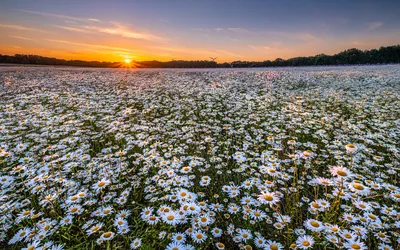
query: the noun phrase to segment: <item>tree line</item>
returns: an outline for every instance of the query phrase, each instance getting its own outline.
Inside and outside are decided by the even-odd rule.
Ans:
[[[329,65],[343,65],[366,64],[381,64],[400,63],[400,45],[381,47],[379,49],[363,50],[352,48],[333,55],[319,54],[314,56],[304,57],[298,57],[287,59],[278,58],[272,61],[268,60],[259,62],[255,61],[234,61],[230,63],[218,63],[214,61],[204,60],[189,61],[181,60],[174,60],[166,62],[154,61],[132,61],[133,67],[144,68],[231,68],[265,67],[288,66],[306,66]],[[104,62],[94,61],[68,60],[45,57],[37,55],[27,55],[17,54],[13,56],[5,55],[0,55],[0,63],[19,64],[52,65],[88,67],[111,68],[116,68],[124,66],[121,62]]]

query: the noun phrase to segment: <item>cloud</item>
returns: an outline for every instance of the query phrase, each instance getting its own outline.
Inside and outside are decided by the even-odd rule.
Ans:
[[[146,40],[163,40],[163,38],[147,33],[143,33],[132,31],[128,29],[121,27],[107,27],[89,26],[85,26],[85,29],[113,35],[118,35],[123,37],[130,38]]]
[[[275,49],[277,49],[269,46],[261,45],[256,46],[258,45],[248,45],[248,47],[250,47],[252,49],[262,52],[268,52],[270,50]]]
[[[246,36],[250,35],[257,36],[261,36],[263,37],[268,36],[268,38],[277,39],[293,39],[308,42],[319,41],[322,39],[306,31],[298,31],[294,32],[290,31],[274,30],[255,28],[243,28],[233,27],[223,28],[219,27],[210,29],[206,28],[193,28],[190,30],[197,31],[208,33],[234,33],[238,35]]]
[[[83,22],[87,24],[85,26],[81,25],[69,25],[71,26],[54,25],[55,27],[60,28],[66,30],[84,33],[102,33],[121,36],[123,37],[137,39],[156,41],[167,41],[167,39],[147,32],[143,32],[135,31],[131,29],[127,26],[121,24],[117,22],[109,22],[114,26],[108,27],[103,25],[101,26],[94,24],[97,23],[102,23],[102,21],[98,19],[94,18],[83,18],[65,15],[34,11],[28,10],[24,10],[20,9],[17,11],[33,14],[52,17],[64,19],[66,22],[70,23]],[[3,25],[2,27],[12,28],[17,29],[32,30],[36,30],[20,26],[12,25]],[[169,21],[162,19],[167,22]]]
[[[373,30],[382,26],[383,24],[382,22],[376,21],[378,22],[373,22],[367,23],[368,29],[369,30]]]
[[[33,11],[29,10],[25,10],[19,9],[18,11],[24,12],[27,13],[40,15],[45,16],[55,17],[57,18],[73,20],[77,21],[88,22],[102,22],[98,19],[92,18],[81,18],[72,16],[56,14],[41,12]]]
[[[0,24],[0,27],[12,29],[19,30],[24,30],[35,31],[39,31],[36,29],[27,27],[18,25],[8,24]]]
[[[251,33],[254,31],[244,28],[232,27],[224,28],[219,27],[210,29],[197,28],[193,28],[191,29],[196,31],[211,32],[225,32],[242,33],[240,34],[247,33]]]
[[[69,44],[78,46],[82,46],[90,48],[104,49],[117,51],[134,52],[138,52],[133,50],[124,48],[116,47],[101,45],[94,44],[80,43],[68,41],[62,40],[48,39],[44,39],[47,41],[61,43]]]
[[[247,29],[243,28],[227,28],[226,30],[236,33],[251,33],[251,31]]]
[[[56,27],[70,31],[72,31],[84,33],[101,33],[113,35],[116,35],[128,38],[147,40],[158,41],[165,41],[166,39],[149,33],[133,31],[128,27],[121,24],[117,22],[109,22],[114,25],[112,27],[102,26],[93,26],[95,25],[89,26],[90,25],[82,26],[69,26],[53,25]]]
[[[33,41],[33,39],[28,38],[19,36],[9,35],[8,36],[10,37],[19,39]]]
[[[102,22],[98,19],[92,18],[88,18],[89,21],[98,22]]]
[[[171,52],[186,54],[195,55],[199,55],[204,54],[211,55],[215,54],[213,52],[205,50],[201,50],[190,48],[175,48],[167,47],[151,46],[147,46],[147,48],[149,48],[153,50],[159,50]]]
[[[94,33],[92,32],[91,31],[79,28],[67,26],[53,25],[55,27],[63,29],[70,31],[80,32],[85,33]]]
[[[215,28],[212,30],[217,31],[224,31],[226,29],[222,28]]]

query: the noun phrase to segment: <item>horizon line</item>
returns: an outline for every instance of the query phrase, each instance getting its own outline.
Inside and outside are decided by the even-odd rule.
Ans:
[[[315,57],[320,55],[329,56],[334,56],[346,51],[353,50],[353,49],[364,52],[368,51],[377,50],[381,48],[395,47],[400,46],[400,44],[394,44],[396,45],[382,46],[378,48],[368,49],[363,50],[355,47],[351,48],[332,54],[319,53],[317,54],[306,56],[301,56],[286,58],[277,57],[274,60],[268,59],[261,61],[236,60],[228,62],[217,62],[210,57],[211,60],[203,59],[188,60],[178,59],[174,59],[165,61],[155,60],[144,60],[140,61],[136,60],[130,60],[130,63],[153,62],[159,62],[164,63],[177,61],[192,62],[200,61],[213,62],[217,63],[217,65],[226,64],[226,63],[231,64],[234,62],[250,62],[248,63],[264,62],[268,61],[273,62],[279,59],[287,61],[288,60],[299,58],[304,58]],[[78,61],[92,63],[96,62],[99,63],[108,63],[112,64],[117,63],[123,63],[126,59],[119,61],[92,61],[85,60],[79,59],[69,59],[52,57],[44,56],[36,54],[18,54],[18,53],[13,55],[9,54],[0,54],[0,56],[12,56],[14,57],[18,55],[27,56],[39,56],[45,58],[60,60],[71,61]]]

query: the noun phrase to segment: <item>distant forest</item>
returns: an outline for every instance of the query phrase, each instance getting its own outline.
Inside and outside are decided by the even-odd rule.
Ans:
[[[304,66],[327,65],[344,65],[367,64],[379,64],[400,63],[400,45],[394,45],[396,46],[380,47],[379,49],[365,50],[360,50],[355,48],[349,49],[333,55],[319,54],[314,56],[304,57],[298,57],[287,59],[278,58],[272,61],[268,60],[259,62],[251,61],[234,61],[230,63],[218,63],[212,60],[199,60],[193,61],[175,60],[166,62],[154,61],[132,61],[133,67],[142,68],[236,68],[259,67],[292,66]],[[36,55],[25,55],[17,54],[13,56],[3,55],[0,54],[0,63],[19,64],[52,65],[89,67],[110,68],[117,68],[125,65],[120,62],[102,62],[94,61],[68,60],[44,57]]]

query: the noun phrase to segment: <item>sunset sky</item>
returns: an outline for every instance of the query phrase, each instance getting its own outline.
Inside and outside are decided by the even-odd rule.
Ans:
[[[194,60],[208,60],[212,57],[218,57],[217,62],[240,60],[258,61],[313,55],[321,53],[333,54],[349,48],[371,49],[391,45],[400,44],[400,1],[370,0],[339,0],[333,1],[291,0],[242,0],[194,0],[139,0],[111,1],[67,0],[63,1],[49,0],[0,0],[0,54],[31,54],[68,59],[96,60],[100,61],[149,60],[169,61],[173,59]]]

